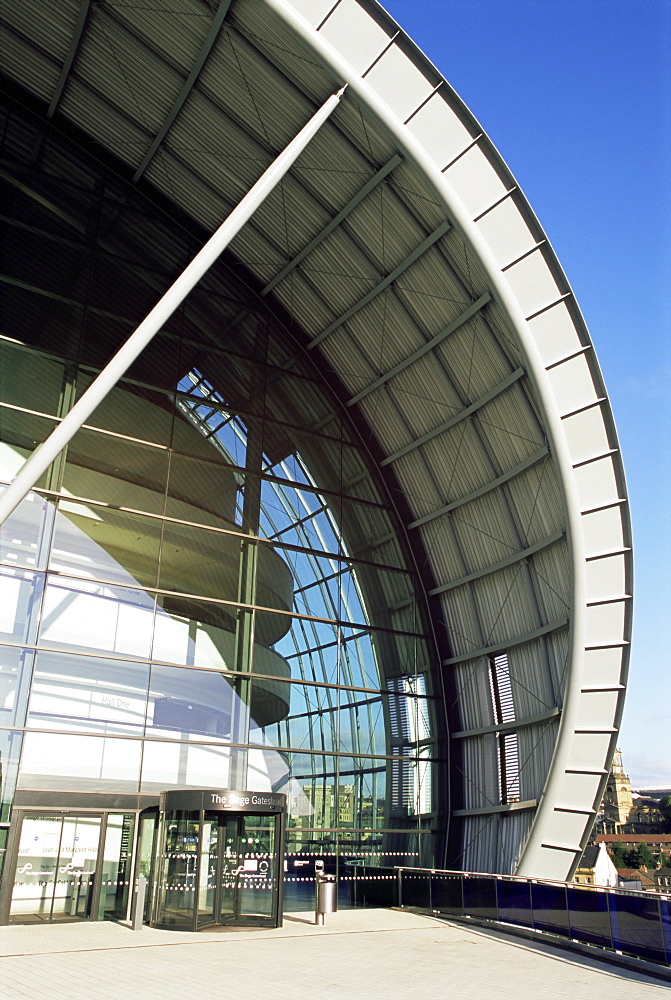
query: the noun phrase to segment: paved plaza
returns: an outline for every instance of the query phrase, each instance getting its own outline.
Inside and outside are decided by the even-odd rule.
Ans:
[[[165,1000],[169,997],[239,1000],[243,997],[283,1000],[364,997],[368,1000],[510,999],[567,998],[574,1000],[652,1000],[670,996],[671,985],[600,961],[519,939],[407,912],[387,910],[346,910],[327,916],[324,928],[314,927],[307,912],[286,915],[284,927],[277,930],[241,930],[193,934],[149,929],[133,932],[123,925],[104,923],[1,927],[0,932],[0,996],[36,1000]]]

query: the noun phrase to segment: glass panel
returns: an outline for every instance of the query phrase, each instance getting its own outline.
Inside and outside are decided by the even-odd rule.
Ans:
[[[224,671],[232,668],[235,660],[234,651],[235,608],[182,598],[170,598],[160,594],[156,617],[153,651],[153,657],[157,660]]]
[[[0,821],[5,823],[9,821],[16,784],[23,737],[23,733],[5,730],[0,732]]]
[[[567,902],[568,906],[571,936],[583,942],[600,945],[610,948],[612,944],[608,906],[608,894],[598,889],[580,889],[567,887]]]
[[[509,923],[528,927],[533,925],[531,906],[531,899],[530,884],[510,881],[500,879],[497,883],[499,918]]]
[[[331,688],[253,677],[251,742],[301,751],[310,749],[368,755],[384,755],[390,752],[390,741],[397,747],[404,744],[406,754],[423,752],[418,744],[430,736],[425,699]],[[279,719],[268,726],[259,726],[254,707],[266,693],[275,695]]]
[[[463,897],[463,877],[458,875],[436,875],[432,876],[431,892],[432,896],[432,907],[445,912],[464,914]]]
[[[238,697],[226,676],[214,671],[210,671],[158,666],[154,665],[151,669],[147,723],[152,735],[176,737],[182,739],[210,737],[230,737],[231,715],[233,708],[233,700]]]
[[[426,874],[412,872],[407,870],[402,872],[401,899],[401,905],[427,908],[431,908],[431,876]]]
[[[463,888],[464,898],[464,909],[466,913],[486,919],[496,920],[498,916],[496,884],[496,878],[474,877],[464,878]]]
[[[241,865],[240,851],[239,816],[233,815],[221,817],[219,829],[218,850],[219,863],[218,868],[219,887],[218,914],[219,921],[223,923],[234,920],[237,915],[238,893],[238,872]]]
[[[252,688],[252,715],[250,735],[250,742],[268,746],[291,748],[296,751],[314,749],[336,752],[337,748],[338,706],[338,690],[297,683],[285,683],[279,680],[254,677]],[[258,723],[263,712],[254,709],[264,704],[264,699],[275,698],[276,705],[275,720],[264,726]]]
[[[130,588],[69,579],[65,577],[49,577],[46,589],[39,638],[40,644],[65,649],[97,650],[129,656],[149,657],[154,615],[154,596]]]
[[[81,238],[84,226],[78,234],[71,228],[68,233],[70,239],[53,242],[44,238],[41,232],[34,232],[28,226],[14,228],[12,234],[12,252],[3,255],[6,272],[25,284],[38,287],[46,293],[53,292],[75,298],[86,283],[84,275],[88,269],[89,249]],[[52,189],[46,197],[51,205],[62,200],[69,203],[63,214],[55,212],[49,214],[44,203],[37,210],[35,206],[28,210],[28,218],[35,218],[39,213],[41,217],[41,228],[54,235],[53,220],[55,215],[65,215],[71,219],[78,214],[82,207],[81,192],[76,193],[77,207],[73,206],[72,192],[67,192],[63,200],[63,192],[52,173],[49,185]],[[12,199],[5,199],[11,203],[14,212],[22,201],[40,202],[41,198],[30,198],[27,191],[18,196],[15,188]],[[36,177],[31,170],[31,177],[25,179],[34,192],[41,189],[41,194],[46,194],[44,178]],[[43,301],[40,310],[47,318],[49,310]]]
[[[157,920],[158,925],[176,929],[195,930],[194,912],[200,829],[199,812],[174,811],[166,814],[163,821],[164,846],[161,854],[157,889],[158,893]]]
[[[27,344],[43,347],[45,352],[75,358],[78,350],[82,311],[81,307],[53,299],[49,300],[48,312],[44,307],[45,297],[24,289],[4,284],[2,296],[3,302],[3,334]],[[49,227],[56,221],[54,216],[50,214]],[[28,204],[35,205],[34,201],[30,199]],[[27,221],[25,215],[22,221]]]
[[[87,425],[159,445],[165,448],[170,447],[173,421],[171,410],[173,399],[172,393],[153,390],[145,386],[135,386],[123,378],[110,392],[106,398],[87,419]],[[79,398],[92,382],[94,377],[92,373],[80,371],[77,378],[77,397]],[[164,493],[165,475],[151,477],[155,486],[161,481],[160,493]],[[106,441],[110,438],[93,435],[90,440]],[[145,451],[140,449],[133,453],[137,457]]]
[[[53,419],[2,407],[2,436],[3,442],[1,454],[4,481],[12,481],[25,461],[39,445],[43,443],[57,425]],[[38,482],[34,484],[36,488],[56,488],[50,476],[55,466],[53,464],[38,478]]]
[[[41,354],[36,351],[0,340],[0,398],[3,402],[55,416],[59,415],[66,368],[62,362]]]
[[[275,837],[277,818],[273,815],[259,815],[243,814],[240,818],[238,876],[238,913],[240,921],[246,924],[255,923],[266,923],[274,920],[277,889],[275,874]]]
[[[608,895],[614,949],[656,962],[666,962],[665,948],[660,917],[659,899],[649,897],[625,894],[612,893]]]
[[[276,760],[267,762],[269,767],[275,762],[277,776],[272,790],[285,792],[288,797],[287,835],[297,851],[315,852],[323,857],[333,853],[339,843],[352,855],[377,862],[396,846],[391,843],[395,835],[386,801],[388,761],[275,752]],[[250,751],[250,781],[252,774],[252,763],[257,760],[258,751]],[[280,759],[284,766],[284,773],[278,772]]]
[[[53,503],[31,490],[26,498],[7,519],[0,528],[0,561],[9,565],[31,568],[42,568],[46,565],[55,509]],[[0,474],[0,478],[10,478],[10,470],[6,468]],[[0,495],[4,494],[5,486],[0,486]],[[0,456],[5,446],[0,442]]]
[[[138,444],[125,438],[101,434],[91,430],[81,429],[69,443],[63,479],[63,489],[74,496],[100,501],[120,507],[159,514],[163,513],[168,464],[168,453],[166,449]],[[128,433],[135,435],[145,424],[145,413],[137,412],[137,424],[133,420],[133,404],[141,402],[137,396],[117,393],[116,403],[127,406]],[[109,513],[103,509],[97,513],[106,519]],[[119,395],[126,395],[128,399],[118,399]],[[120,530],[117,522],[112,522],[113,526]],[[117,548],[123,548],[118,541]]]
[[[165,521],[161,555],[160,588],[169,591],[234,602],[238,601],[239,569],[241,546],[240,538],[233,535]],[[229,620],[234,611],[221,607],[219,614]],[[188,616],[198,619],[197,604],[193,602],[194,611]],[[217,608],[210,608],[212,614],[217,614]]]
[[[144,729],[149,671],[147,663],[65,653],[41,652],[37,654],[29,707],[28,726],[39,728],[56,728],[142,736]]]
[[[293,677],[331,684],[341,683],[353,686],[379,689],[380,682],[373,645],[370,635],[358,630],[348,634],[336,624],[302,619],[287,619],[283,617],[285,634],[274,642],[273,648],[287,660]]]
[[[45,579],[44,575],[18,569],[4,568],[0,570],[0,634],[4,641],[33,644],[37,630],[38,614],[43,594]]]
[[[84,817],[66,816],[63,820],[63,825],[58,862],[58,866],[51,920],[58,921],[92,917],[91,910],[99,847],[101,820],[97,817]]]
[[[660,910],[660,919],[665,943],[666,955],[666,960],[667,964],[671,965],[671,902],[668,898],[659,900]]]
[[[101,885],[98,909],[98,919],[115,919],[122,920],[126,918],[130,888],[129,880],[135,822],[135,814],[108,814],[107,819],[104,848],[100,873]]]
[[[562,886],[544,885],[540,883],[533,883],[531,887],[534,925],[538,929],[565,936],[569,936],[569,928],[566,893],[566,888]]]
[[[140,826],[138,842],[136,865],[136,875],[145,877],[148,881],[145,903],[144,921],[150,920],[151,902],[153,898],[153,887],[156,874],[154,868],[156,850],[155,846],[157,831],[158,813],[157,808],[141,815],[139,820]]]
[[[245,752],[220,744],[200,744],[147,740],[144,745],[141,788],[142,794],[157,794],[161,791],[173,787],[196,788],[208,787],[221,788],[230,787],[229,776],[231,768],[235,766],[238,756]]]
[[[17,784],[18,788],[46,790],[50,789],[69,790],[80,792],[117,793],[137,794],[142,743],[138,740],[109,738],[91,736],[29,732],[25,734],[20,776]]]
[[[181,448],[185,443],[182,439],[188,435],[191,439],[189,443],[191,452],[202,453],[202,457],[193,457],[173,452],[171,456],[166,511],[167,516],[200,524],[226,528],[236,525],[236,508],[238,492],[243,480],[242,474],[232,471],[229,457],[214,447],[185,420],[177,420],[175,428],[175,435]]]
[[[132,587],[156,585],[161,527],[159,520],[112,509],[61,500],[58,507],[50,564],[50,568],[59,572],[92,579],[100,579]]]
[[[23,817],[10,912],[10,922],[41,922],[50,920],[58,868],[58,861],[63,819],[59,816],[40,815],[32,816]]]
[[[33,668],[34,654],[33,650],[10,646],[1,646],[0,651],[0,725],[7,726],[16,725],[20,726],[24,724],[25,718],[26,700]]]
[[[215,910],[218,878],[217,869],[219,861],[219,819],[218,814],[206,814],[203,825],[200,846],[198,881],[197,930],[210,925],[218,918]]]

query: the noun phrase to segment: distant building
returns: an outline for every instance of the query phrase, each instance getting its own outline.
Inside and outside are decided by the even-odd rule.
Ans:
[[[662,850],[668,853],[671,849],[671,834],[598,834],[595,839],[597,844],[603,843],[612,851],[616,845],[620,845],[626,850],[634,849],[639,844],[645,844],[654,852]]]
[[[618,887],[622,889],[626,889],[638,891],[652,891],[655,887],[655,881],[646,870],[625,868],[623,869],[617,869],[618,875]]]
[[[664,817],[660,808],[660,798],[642,794],[632,791],[633,805],[629,818],[622,832],[627,833],[637,832],[651,834],[663,832],[665,825]]]
[[[619,883],[618,873],[605,845],[602,843],[586,847],[576,870],[573,881],[580,884],[617,887]]]
[[[664,828],[664,819],[660,809],[660,794],[632,790],[630,778],[624,771],[621,752],[618,748],[615,754],[595,826],[595,831],[601,834],[653,834],[662,833]]]
[[[654,880],[656,891],[671,895],[671,867],[662,867],[651,873]]]
[[[618,748],[615,753],[610,773],[602,802],[602,833],[620,833],[627,822],[633,810],[633,801],[630,778],[624,771],[621,752]]]

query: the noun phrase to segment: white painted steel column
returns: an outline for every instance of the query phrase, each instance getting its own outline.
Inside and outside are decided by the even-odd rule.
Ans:
[[[26,461],[17,475],[0,500],[0,526],[33,487],[42,474],[54,460],[182,302],[285,174],[337,105],[347,85],[328,99],[261,176],[133,333],[51,434]]]

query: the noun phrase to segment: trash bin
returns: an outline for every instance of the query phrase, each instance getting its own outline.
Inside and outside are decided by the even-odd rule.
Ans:
[[[318,872],[316,878],[315,925],[324,925],[324,913],[330,913],[337,912],[337,882],[335,876],[323,874]]]

